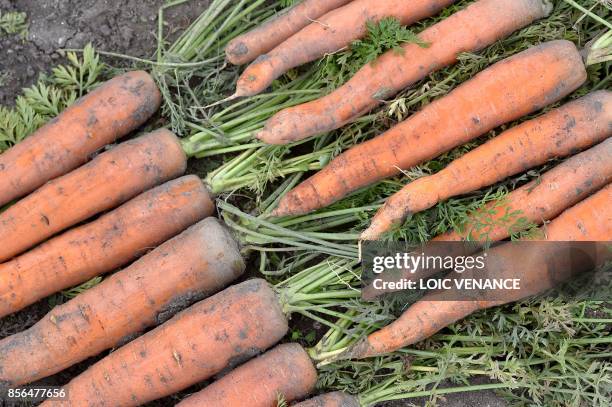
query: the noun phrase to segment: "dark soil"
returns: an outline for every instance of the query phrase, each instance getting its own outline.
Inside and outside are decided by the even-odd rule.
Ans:
[[[23,39],[16,35],[8,36],[0,32],[0,75],[6,79],[0,89],[0,105],[10,105],[23,87],[31,85],[39,75],[48,72],[52,67],[62,63],[62,57],[57,50],[65,48],[81,48],[90,41],[98,50],[109,51],[150,59],[157,46],[157,10],[164,0],[0,0],[0,11],[18,11],[27,13],[29,25],[28,37]],[[0,338],[19,332],[31,326],[51,309],[48,299],[44,300],[20,312],[0,320]],[[194,0],[166,11],[165,19],[168,23],[165,35],[170,38],[183,30],[205,9],[210,0]],[[488,406],[501,407],[507,405],[490,391],[473,393],[449,395],[437,405],[448,407]],[[105,352],[96,358],[92,358],[34,384],[62,385],[109,352]],[[200,383],[183,392],[148,404],[148,406],[171,406],[186,395],[197,391],[207,383]],[[321,328],[307,321],[299,320],[294,325],[295,329],[305,333],[312,331],[320,335]],[[385,403],[386,407],[424,405],[427,400],[421,399]],[[204,173],[209,169],[206,161],[190,163],[190,172]],[[113,65],[125,64],[125,60],[115,59]],[[0,406],[6,405],[0,399]]]
[[[4,86],[0,87],[0,104],[10,104],[22,87],[32,84],[41,73],[60,63],[61,57],[57,50],[65,48],[81,48],[90,41],[98,49],[147,58],[152,56],[157,46],[157,14],[159,6],[163,4],[164,0],[0,0],[0,11],[18,11],[27,13],[29,25],[28,39],[24,40],[17,36],[8,36],[0,34],[0,73],[7,75]],[[166,36],[183,31],[207,6],[210,0],[193,0],[182,5],[168,9],[164,16],[167,23]]]

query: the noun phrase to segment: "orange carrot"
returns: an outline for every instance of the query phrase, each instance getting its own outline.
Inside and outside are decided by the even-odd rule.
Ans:
[[[293,68],[318,59],[327,54],[335,52],[349,45],[353,41],[366,35],[368,22],[377,22],[385,18],[392,17],[398,19],[402,25],[409,25],[415,22],[438,13],[442,9],[456,0],[415,0],[408,2],[401,0],[355,0],[324,15],[315,22],[311,23],[264,55],[260,56],[242,73],[237,83],[236,96],[250,96],[261,92],[271,85],[274,80]]]
[[[562,98],[580,86],[586,79],[586,71],[579,52],[570,41],[551,41],[529,49],[495,64],[461,85],[447,95],[433,102],[411,117],[380,136],[351,148],[331,161],[325,168],[302,183],[284,196],[275,212],[276,216],[303,214],[328,205],[361,188],[380,180],[400,173],[401,169],[406,169],[435,157],[440,154],[479,136],[502,124],[522,117]]]
[[[430,45],[426,49],[416,44],[405,44],[401,53],[392,50],[379,57],[374,63],[366,65],[345,84],[330,94],[320,99],[283,110],[271,117],[257,137],[266,143],[275,144],[284,144],[338,128],[368,111],[406,87],[424,78],[430,73],[456,62],[458,55],[464,52],[480,50],[543,17],[547,16],[552,8],[548,2],[543,0],[480,0],[420,33],[419,38]],[[473,95],[468,101],[473,102]],[[434,120],[445,117],[441,115]]]
[[[337,392],[326,393],[296,404],[292,407],[361,407],[361,403],[357,397],[350,395],[346,393],[337,391]]]
[[[329,11],[341,6],[352,0],[303,0],[286,11],[258,27],[230,41],[225,50],[228,61],[235,65],[241,65],[252,61],[259,56],[269,51],[282,42]]]
[[[612,210],[610,204],[612,201],[612,184],[609,184],[598,192],[565,211],[549,224],[542,227],[543,235],[546,240],[593,241],[608,241],[612,240]]]
[[[115,207],[123,202],[152,187],[182,174],[186,168],[186,157],[176,136],[166,130],[159,130],[152,133],[121,144],[74,171],[51,181],[0,214],[0,261],[6,260],[63,230],[96,214]]]
[[[429,337],[450,324],[476,311],[520,299],[543,292],[574,274],[590,270],[594,265],[587,261],[576,261],[577,253],[569,253],[563,245],[543,247],[534,245],[530,251],[525,245],[516,246],[512,242],[490,249],[485,270],[479,270],[466,273],[460,278],[467,278],[471,274],[480,278],[491,278],[506,279],[521,278],[521,289],[514,291],[510,290],[499,298],[486,298],[494,295],[486,296],[481,300],[441,301],[439,295],[445,295],[435,291],[427,294],[404,312],[401,317],[386,327],[373,333],[346,350],[342,358],[364,358],[384,354],[418,342]],[[612,237],[612,210],[609,204],[612,198],[612,186],[609,185],[602,190],[564,212],[543,229],[546,240],[553,241],[581,240],[586,241],[603,241],[588,255],[595,257],[597,264],[603,264],[612,257],[606,242]],[[520,258],[520,268],[517,268],[517,258]]]
[[[91,223],[72,229],[9,261],[0,265],[0,317],[17,311],[47,296],[123,266],[148,250],[162,243],[212,213],[214,209],[212,198],[200,179],[192,174],[169,182],[140,195]]]
[[[31,328],[0,341],[0,381],[12,386],[28,383],[50,375],[117,345],[153,325],[160,323],[191,303],[220,289],[242,274],[245,267],[237,245],[227,230],[214,218],[207,218],[174,238],[166,242],[131,265],[66,303],[56,307]]]
[[[237,364],[270,347],[280,340],[288,331],[287,321],[279,304],[276,293],[263,279],[253,279],[230,287],[211,297],[197,303],[160,326],[125,345],[96,363],[65,386],[68,400],[62,401],[45,402],[40,406],[84,406],[94,400],[102,401],[109,406],[136,406],[174,393],[213,376],[222,370]]]
[[[99,149],[134,130],[146,121],[159,108],[161,96],[153,80],[145,71],[134,71],[116,77],[80,99],[49,123],[24,140],[0,155],[0,206],[33,191],[48,181],[65,174],[83,164]]]
[[[612,92],[600,90],[563,106],[535,119],[523,123],[506,131],[497,137],[454,161],[444,169],[433,175],[420,178],[408,184],[389,198],[372,219],[371,226],[361,234],[361,239],[374,240],[403,222],[408,215],[425,210],[446,199],[482,188],[538,165],[544,164],[547,160],[565,156],[589,147],[612,135]]]
[[[574,205],[600,189],[612,181],[612,162],[609,158],[612,154],[612,139],[608,138],[600,144],[572,157],[544,174],[538,179],[519,188],[500,201],[492,202],[470,216],[470,220],[463,226],[461,231],[453,231],[434,238],[421,249],[429,256],[464,256],[472,254],[483,248],[484,242],[502,240],[514,233],[520,232],[534,224],[541,224],[555,217],[565,209]],[[396,270],[386,274],[385,281],[416,280],[428,277],[443,269],[428,268],[416,274],[406,270]],[[362,288],[362,298],[373,299],[386,292],[398,291],[390,289],[380,290],[371,284]],[[445,245],[441,242],[468,240],[474,242],[464,245]],[[574,237],[570,240],[581,240]],[[537,232],[534,237],[540,237]]]
[[[182,407],[214,406],[233,407],[277,407],[280,396],[286,403],[305,397],[314,389],[317,379],[317,373],[310,358],[304,349],[298,343],[281,344],[261,356],[252,360],[237,368],[219,380],[210,385],[203,390],[181,401],[177,406]]]
[[[503,200],[490,203],[470,216],[467,222],[457,231],[448,232],[433,239],[433,241],[456,241],[460,240],[497,241],[519,232],[531,223],[540,224],[555,217],[565,209],[579,202],[612,181],[612,139],[608,139],[598,145],[572,157],[545,173],[539,178],[521,187],[507,195]]]

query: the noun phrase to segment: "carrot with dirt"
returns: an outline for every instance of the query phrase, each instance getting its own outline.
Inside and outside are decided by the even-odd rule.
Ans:
[[[139,127],[160,107],[161,95],[150,75],[142,71],[134,71],[115,77],[77,101],[56,118],[10,149],[0,155],[0,206],[28,194],[52,179],[65,174],[83,164],[98,150]]]
[[[467,278],[472,275],[479,278],[512,279],[520,278],[520,290],[506,290],[502,296],[496,291],[491,291],[480,299],[468,300],[441,300],[446,293],[434,291],[427,294],[404,312],[396,321],[352,345],[341,354],[339,358],[360,359],[388,353],[424,340],[445,327],[479,310],[532,296],[551,288],[575,274],[588,271],[612,258],[607,242],[612,236],[612,211],[610,204],[612,197],[612,185],[609,184],[597,193],[565,211],[542,229],[539,238],[550,241],[566,242],[572,240],[592,242],[601,242],[586,250],[567,250],[567,244],[549,245],[516,245],[512,242],[493,248],[488,252],[486,270],[479,269],[466,272],[459,278]],[[520,271],[517,267],[517,259],[520,259]]]
[[[198,177],[192,175],[177,179],[145,192],[90,223],[70,230],[11,260],[0,265],[0,318],[23,308],[58,291],[74,286],[124,265],[213,213],[214,205],[211,195]]]
[[[402,169],[407,169],[482,135],[504,123],[515,120],[561,99],[583,84],[587,76],[582,57],[574,44],[568,41],[560,40],[541,44],[499,62],[479,73],[473,78],[457,87],[447,95],[436,100],[406,120],[381,135],[353,147],[336,157],[325,167],[285,195],[274,212],[275,217],[304,214],[329,205],[359,189],[386,178],[400,174]]]
[[[287,403],[307,396],[315,387],[317,379],[317,372],[307,352],[298,343],[289,343],[280,345],[260,356],[235,369],[225,376],[197,393],[181,401],[177,406],[182,407],[212,406],[235,407],[247,406],[252,407],[277,407],[280,398]]]
[[[479,0],[419,34],[420,40],[430,45],[425,48],[418,44],[410,43],[401,47],[402,53],[392,49],[361,69],[345,84],[330,94],[320,99],[280,111],[268,120],[264,128],[256,137],[269,144],[285,144],[336,129],[365,113],[410,85],[426,77],[431,73],[456,62],[459,54],[480,50],[541,18],[546,17],[553,8],[546,0]]]
[[[612,91],[599,91],[578,99],[535,119],[530,120],[510,129],[452,162],[442,170],[435,174],[420,178],[404,186],[401,190],[389,197],[373,218],[370,225],[361,235],[362,240],[374,240],[403,222],[407,216],[425,210],[451,197],[477,190],[544,163],[548,160],[565,156],[587,148],[609,137],[612,133]]]
[[[331,10],[349,3],[352,0],[303,0],[294,6],[283,12],[274,18],[254,29],[237,37],[228,43],[225,50],[227,60],[234,65],[241,65],[252,61],[261,55],[269,51],[306,26],[314,22],[320,17]]]
[[[130,342],[96,363],[65,386],[68,400],[45,402],[42,406],[70,406],[85,405],[94,399],[115,406],[136,406],[174,393],[209,378],[232,365],[237,364],[270,347],[282,338],[288,330],[287,321],[279,305],[276,293],[263,279],[253,279],[230,287],[197,303],[160,326]]]
[[[395,18],[403,25],[408,25],[438,13],[442,9],[455,2],[455,0],[419,0],[407,2],[400,0],[355,0],[324,15],[283,42],[266,54],[261,56],[245,69],[238,80],[235,96],[251,96],[261,92],[271,85],[273,81],[291,69],[320,58],[350,45],[351,42],[366,35],[368,23],[376,23],[385,18]]]
[[[0,214],[0,262],[9,259],[63,230],[89,218],[103,211],[111,209],[152,187],[183,174],[186,168],[186,157],[176,136],[167,130],[159,130],[123,143],[100,155],[85,165],[59,178],[54,179],[12,206]]]
[[[612,139],[608,138],[600,144],[570,158],[546,172],[536,179],[511,192],[500,201],[494,201],[487,204],[481,209],[469,215],[468,220],[456,230],[438,236],[431,241],[437,242],[466,240],[479,241],[498,241],[520,232],[531,224],[541,224],[556,217],[559,213],[584,199],[612,181]]]
[[[319,315],[337,317],[337,312],[329,309],[331,305],[347,299],[360,297],[359,291],[353,288],[343,288],[348,282],[357,280],[357,261],[339,258],[335,263],[327,259],[321,264],[304,269],[274,286],[261,279],[253,279],[230,287],[219,293],[192,306],[160,326],[127,344],[93,365],[86,371],[72,380],[66,387],[68,398],[65,402],[54,402],[42,405],[76,406],[86,404],[91,400],[104,400],[108,405],[135,406],[171,394],[207,379],[224,370],[235,366],[277,343],[288,332],[288,318],[295,312],[329,326],[334,325]]]
[[[220,289],[241,275],[245,268],[238,245],[223,225],[216,218],[207,218],[166,242],[125,269],[116,273],[68,302],[54,308],[36,324],[27,330],[6,338],[0,341],[0,382],[10,386],[25,384],[53,374],[119,344],[150,327],[159,324],[190,304]],[[181,342],[189,342],[190,331],[186,330]],[[142,356],[141,349],[137,356],[143,363],[147,363],[148,357]],[[180,353],[187,358],[189,353]]]
[[[499,201],[491,202],[470,216],[468,221],[459,230],[440,235],[424,245],[421,250],[429,256],[465,256],[473,254],[483,247],[483,243],[501,240],[524,231],[534,225],[539,225],[554,218],[565,209],[574,205],[611,182],[612,176],[612,139],[609,138],[599,144],[568,159],[532,181],[512,192]],[[396,270],[386,274],[385,281],[417,280],[431,276],[443,269],[429,268],[412,274],[407,270]],[[371,284],[362,288],[362,298],[372,299],[387,292],[398,291],[392,289],[378,290]],[[464,240],[474,243],[449,245],[443,242]]]
[[[609,184],[601,190],[590,197],[582,201],[565,211],[549,224],[545,225],[541,228],[542,232],[542,237],[551,241],[559,240],[578,241],[598,241],[609,242],[612,238],[612,210],[609,203],[612,202],[612,184]],[[540,238],[537,235],[533,238]]]

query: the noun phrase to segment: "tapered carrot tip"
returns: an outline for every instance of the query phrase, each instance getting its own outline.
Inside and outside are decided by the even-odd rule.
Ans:
[[[260,93],[267,89],[275,78],[275,70],[270,61],[270,58],[266,55],[261,55],[252,63],[246,68],[237,81],[236,94],[243,96],[252,96]]]
[[[296,404],[292,407],[360,407],[361,405],[357,397],[348,394],[343,392],[338,391],[336,392],[326,393],[312,398]]]
[[[385,204],[381,207],[373,218],[370,226],[361,234],[360,239],[363,240],[375,240],[379,238],[385,233],[389,232],[395,227],[401,225],[410,213],[406,208],[408,195],[407,197],[402,190],[388,198]]]
[[[247,62],[245,56],[249,55],[249,49],[247,44],[243,41],[239,39],[235,39],[230,41],[226,47],[225,52],[227,61],[234,65],[239,65],[243,64]]]
[[[298,126],[301,120],[297,120],[293,113],[294,109],[290,107],[279,112],[269,119],[262,130],[255,135],[258,139],[268,144],[279,145],[284,145],[292,142],[298,140],[295,136],[299,131]]]
[[[369,341],[367,337],[362,338],[343,352],[337,356],[337,360],[341,360],[362,359],[379,355]]]

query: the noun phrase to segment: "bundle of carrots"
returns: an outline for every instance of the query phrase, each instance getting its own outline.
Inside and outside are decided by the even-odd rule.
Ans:
[[[531,48],[493,65],[385,133],[364,143],[352,147],[334,159],[323,169],[299,185],[283,197],[273,215],[282,216],[304,214],[338,201],[352,192],[388,177],[399,174],[403,170],[436,157],[442,153],[482,135],[500,125],[523,117],[563,98],[584,83],[587,77],[582,56],[574,44],[568,41],[559,40],[545,43]],[[583,113],[587,117],[598,117],[593,143],[604,138],[608,132],[609,110],[604,109],[599,112]],[[562,114],[546,121],[554,131],[557,122],[563,122]],[[373,238],[378,235],[367,233],[362,238]],[[477,93],[488,97],[473,98]],[[575,112],[588,110],[574,107]],[[606,94],[598,94],[606,101]],[[566,133],[574,131],[570,125]],[[515,157],[523,157],[518,150]],[[541,153],[548,159],[547,153]],[[594,101],[595,105],[602,102]]]
[[[46,402],[42,405],[78,406],[95,403],[133,407],[169,395],[211,378],[217,379],[201,391],[181,401],[180,406],[238,406],[268,407],[305,398],[314,390],[318,374],[308,353],[296,343],[277,345],[287,333],[292,312],[336,327],[316,313],[338,317],[342,301],[358,298],[356,260],[343,258],[332,268],[328,262],[310,266],[274,286],[259,277],[226,287],[246,271],[240,244],[214,214],[214,196],[197,176],[184,176],[187,166],[186,148],[173,133],[163,128],[100,151],[143,125],[159,107],[162,98],[151,76],[139,70],[118,76],[87,95],[22,142],[0,155],[0,206],[9,205],[0,214],[0,319],[52,294],[123,267],[97,285],[52,310],[29,329],[0,340],[0,391],[44,378],[110,349],[116,349],[66,384],[67,400]],[[570,157],[535,180],[471,215],[460,229],[436,237],[434,241],[467,240],[503,240],[529,222],[542,225],[536,238],[548,241],[608,241],[612,235],[612,217],[609,206],[612,195],[612,91],[593,92],[509,129],[433,174],[410,183],[386,201],[361,239],[376,239],[412,214],[423,211],[447,199],[491,185],[553,159]],[[284,195],[278,193],[268,203],[279,201],[271,216],[279,217],[302,215],[336,202],[355,191],[392,176],[563,99],[586,82],[589,57],[570,41],[558,40],[540,44],[493,65],[381,135],[340,154],[323,169]],[[456,63],[461,53],[480,50],[551,13],[549,0],[478,0],[419,33],[419,43],[407,43],[363,67],[346,84],[318,100],[284,109],[272,116],[257,137],[268,144],[285,144],[337,129],[435,71]],[[435,15],[455,0],[303,0],[289,10],[230,42],[224,51],[231,64],[250,64],[239,77],[234,97],[257,95],[288,70],[344,48],[367,33],[367,24],[394,17],[404,26]],[[405,311],[398,320],[334,354],[340,359],[360,359],[388,353],[422,340],[473,312],[540,293],[559,282],[550,271],[566,259],[559,249],[528,255],[509,243],[495,247],[486,273],[493,278],[516,277],[515,257],[526,258],[520,273],[526,287],[515,295],[502,299],[443,301],[436,291],[428,294]],[[343,393],[329,393],[301,403],[297,406],[360,406],[362,399]],[[586,271],[592,264],[568,261],[563,278]],[[598,263],[610,260],[610,252],[596,246]],[[297,177],[282,192],[298,184]],[[316,254],[300,265],[316,260]]]
[[[10,181],[3,191],[3,203],[27,195],[0,213],[0,260],[8,260],[0,265],[0,317],[13,313],[49,295],[114,270],[141,256],[138,260],[72,300],[54,308],[31,328],[0,341],[0,387],[18,386],[46,377],[105,350],[119,345],[150,327],[163,322],[182,309],[222,288],[241,275],[245,267],[237,242],[219,221],[209,217],[214,211],[213,197],[197,176],[182,176],[186,168],[186,157],[176,136],[169,131],[161,129],[114,146],[83,165],[96,151],[142,125],[159,107],[160,95],[151,77],[143,72],[132,72],[114,78],[78,101],[51,122],[0,156],[3,182]],[[90,222],[70,229],[83,221]]]
[[[358,359],[386,353],[418,342],[430,336],[450,324],[476,311],[537,294],[555,286],[558,282],[555,278],[561,276],[555,268],[567,271],[566,279],[574,274],[592,270],[594,265],[587,261],[559,263],[560,259],[568,259],[569,254],[563,251],[563,246],[550,245],[548,251],[534,245],[531,253],[524,253],[525,246],[514,246],[511,242],[492,249],[487,266],[488,275],[497,278],[513,278],[520,277],[525,283],[517,293],[517,298],[508,297],[503,300],[443,301],[438,292],[431,292],[405,311],[399,319],[388,326],[370,335],[347,350],[341,357]],[[601,190],[563,212],[544,227],[538,237],[548,241],[584,241],[601,242],[600,251],[593,256],[601,265],[612,258],[612,253],[606,245],[612,235],[612,209],[610,205],[612,198],[612,185],[608,184]],[[515,267],[517,257],[522,259],[520,271]],[[469,278],[469,273],[460,278]]]
[[[429,208],[447,198],[473,191],[492,184],[546,162],[551,159],[565,156],[587,148],[611,136],[612,132],[612,91],[599,91],[567,104],[544,115],[512,128],[453,162],[444,169],[434,175],[417,179],[389,198],[373,219],[370,226],[362,235],[362,239],[373,240],[390,230],[393,225],[399,224],[409,215]],[[608,181],[612,175],[609,169],[609,143],[603,142],[604,156],[590,160],[591,166],[598,165],[591,174]],[[576,185],[572,182],[575,177],[569,176],[562,182]],[[583,188],[576,188],[578,197],[582,192]]]

